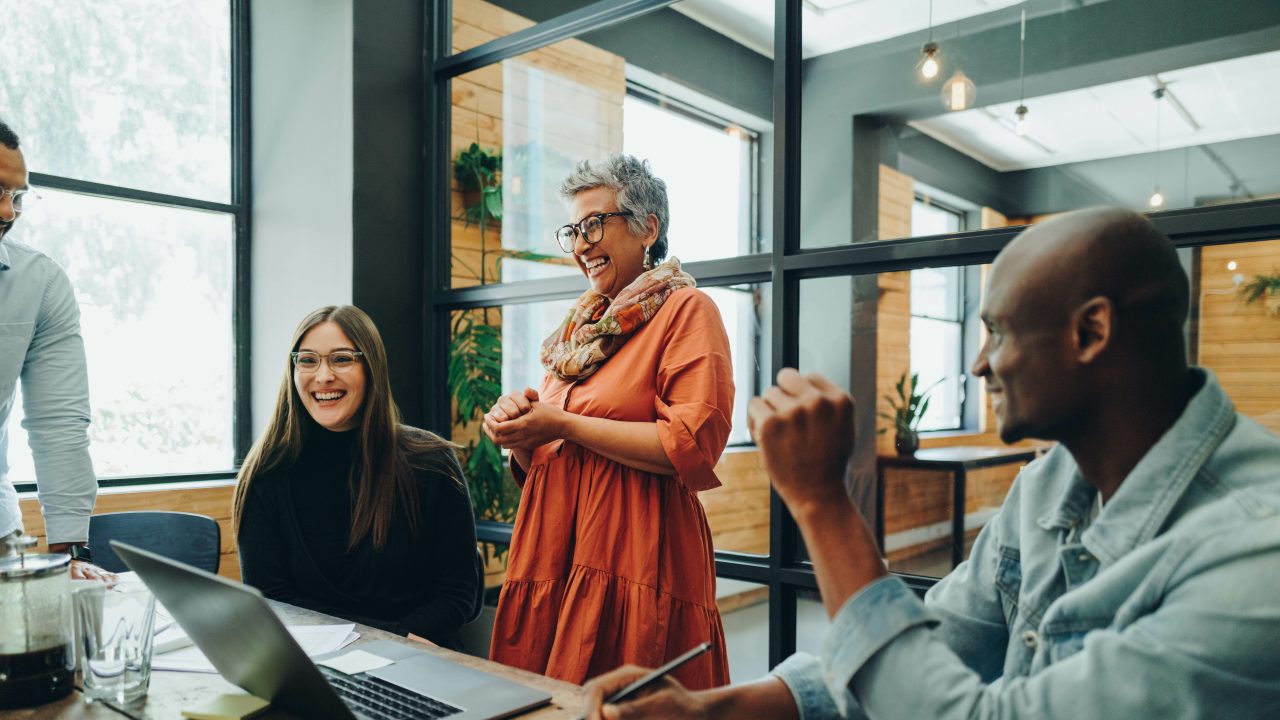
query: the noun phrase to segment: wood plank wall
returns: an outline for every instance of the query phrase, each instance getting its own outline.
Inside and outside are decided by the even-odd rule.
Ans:
[[[93,515],[127,511],[160,510],[187,512],[209,516],[218,521],[221,531],[221,558],[218,575],[239,581],[240,575],[236,545],[231,530],[231,512],[235,481],[218,481],[182,485],[144,486],[133,488],[100,488]],[[45,527],[37,499],[33,497],[24,497],[20,501],[25,532],[38,537],[43,548],[45,540]]]
[[[769,478],[762,465],[759,452],[753,448],[731,448],[723,454],[715,469],[717,475],[723,483],[722,487],[698,493],[705,510],[716,550],[722,550],[767,555],[769,551],[769,521],[770,487]]]
[[[1280,317],[1269,315],[1262,301],[1247,306],[1238,295],[1233,276],[1240,273],[1246,283],[1256,275],[1280,273],[1280,239],[1249,243],[1203,247],[1199,253],[1200,299],[1198,362],[1213,371],[1240,412],[1258,421],[1274,432],[1280,433]],[[1227,269],[1230,261],[1238,263],[1235,270]]]

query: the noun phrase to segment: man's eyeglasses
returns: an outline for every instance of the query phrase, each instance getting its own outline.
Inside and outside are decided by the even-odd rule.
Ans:
[[[557,229],[554,234],[559,245],[565,253],[573,253],[577,239],[580,233],[588,244],[595,244],[602,241],[604,222],[611,217],[634,215],[629,211],[616,212],[600,213],[588,216],[578,223],[567,224]]]
[[[14,189],[8,189],[0,188],[0,201],[7,196],[11,198],[13,207],[16,212],[22,212],[25,207],[29,207],[35,202],[41,198],[32,188]]]
[[[323,362],[327,360],[330,368],[334,373],[343,373],[348,372],[358,366],[364,353],[357,351],[340,350],[324,355],[309,351],[294,352],[290,353],[294,367],[301,374],[311,374],[317,372]]]

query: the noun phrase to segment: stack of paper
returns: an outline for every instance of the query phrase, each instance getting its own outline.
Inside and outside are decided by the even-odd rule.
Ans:
[[[354,624],[328,625],[288,626],[288,630],[308,656],[315,656],[335,651],[355,641],[359,636],[354,630]],[[217,673],[217,671],[199,649],[192,644],[162,653],[157,652],[153,657],[152,670]],[[171,634],[165,639],[171,643],[176,642],[176,635]],[[176,629],[178,634],[182,630],[175,625],[171,630]],[[160,642],[161,637],[157,637],[155,641]]]

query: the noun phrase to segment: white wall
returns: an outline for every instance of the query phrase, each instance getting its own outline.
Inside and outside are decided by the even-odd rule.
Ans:
[[[298,321],[311,310],[324,305],[352,302],[352,179],[353,173],[352,0],[272,0],[251,4],[252,166],[253,202],[252,235],[252,425],[255,438],[261,433],[272,409],[291,335]]]

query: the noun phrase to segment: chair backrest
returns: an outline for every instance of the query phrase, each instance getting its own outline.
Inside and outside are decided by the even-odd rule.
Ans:
[[[167,511],[132,511],[94,515],[90,517],[89,545],[94,564],[110,572],[124,572],[129,569],[119,558],[108,543],[113,538],[213,573],[217,573],[221,555],[220,527],[213,518],[197,514]]]

